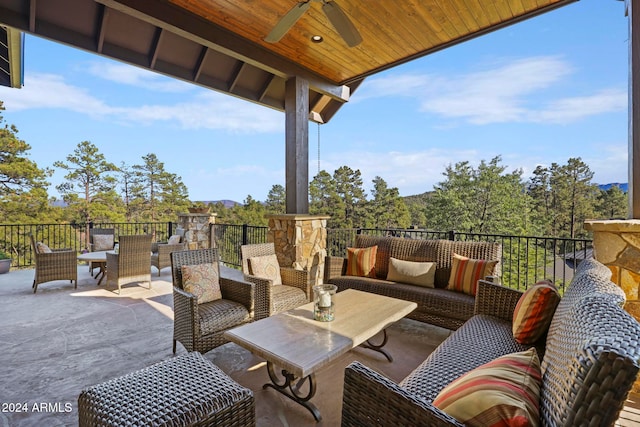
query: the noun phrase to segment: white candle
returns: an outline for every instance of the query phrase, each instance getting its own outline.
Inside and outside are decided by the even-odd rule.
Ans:
[[[321,292],[320,295],[319,300],[319,304],[318,302],[319,307],[330,307],[331,305],[331,296],[329,292]]]

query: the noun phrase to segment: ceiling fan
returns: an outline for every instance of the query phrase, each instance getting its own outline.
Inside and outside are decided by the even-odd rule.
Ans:
[[[324,13],[337,32],[343,39],[350,48],[358,45],[362,41],[362,37],[352,22],[336,2],[329,0],[314,0],[317,1],[322,1],[322,9]],[[299,1],[291,10],[285,14],[267,36],[264,40],[270,43],[277,43],[309,8],[312,0]]]

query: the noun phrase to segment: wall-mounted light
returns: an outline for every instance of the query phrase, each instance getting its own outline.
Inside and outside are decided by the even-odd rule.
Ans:
[[[320,43],[324,40],[322,36],[318,35],[315,35],[311,36],[311,41],[314,43]]]

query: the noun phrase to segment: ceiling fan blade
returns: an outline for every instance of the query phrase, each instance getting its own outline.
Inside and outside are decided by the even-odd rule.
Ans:
[[[325,1],[322,7],[323,11],[340,36],[341,36],[350,48],[356,46],[362,42],[362,37],[352,22],[343,11],[338,4],[333,1]]]
[[[290,29],[305,12],[310,6],[310,1],[303,2],[299,2],[280,19],[276,25],[264,39],[266,42],[273,43],[278,42]]]

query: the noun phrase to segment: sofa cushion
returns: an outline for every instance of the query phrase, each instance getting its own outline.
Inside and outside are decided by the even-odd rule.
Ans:
[[[347,248],[347,269],[346,274],[350,276],[371,277],[376,277],[375,265],[378,246],[372,246],[365,248]]]
[[[399,385],[410,393],[429,402],[433,401],[442,388],[467,372],[504,355],[528,350],[531,346],[519,344],[513,338],[511,327],[511,322],[487,315],[475,315],[455,331],[428,356],[426,360],[410,373]]]
[[[48,253],[52,253],[52,251],[49,247],[49,246],[42,242],[37,242],[36,244],[36,248],[37,252],[41,254]]]
[[[538,282],[524,292],[517,304],[513,314],[513,323],[512,327],[514,338],[522,344],[533,344],[546,333],[552,320],[556,308],[560,300],[560,295],[552,282],[546,280]]]
[[[177,244],[181,243],[182,236],[176,234],[169,237],[167,244]]]
[[[281,285],[282,281],[279,263],[275,254],[260,256],[248,258],[249,267],[252,275],[261,278],[271,280],[273,285]]]
[[[221,299],[222,297],[219,281],[219,274],[217,264],[205,263],[207,264],[187,265],[182,265],[182,277],[184,290],[196,296],[198,304],[201,304]]]
[[[93,242],[92,251],[103,251],[110,250],[114,248],[114,234],[97,234],[93,236]]]
[[[435,276],[436,264],[432,262],[417,262],[401,260],[391,257],[389,264],[389,271],[387,277],[389,281],[404,283],[433,288]]]
[[[498,358],[470,371],[446,386],[433,401],[433,405],[470,427],[501,426],[537,426],[539,418],[539,400],[541,376],[539,360],[535,348],[526,351],[508,354]]]
[[[447,289],[472,295],[476,294],[478,280],[482,279],[491,274],[498,262],[497,260],[472,259],[453,253],[451,272]]]

